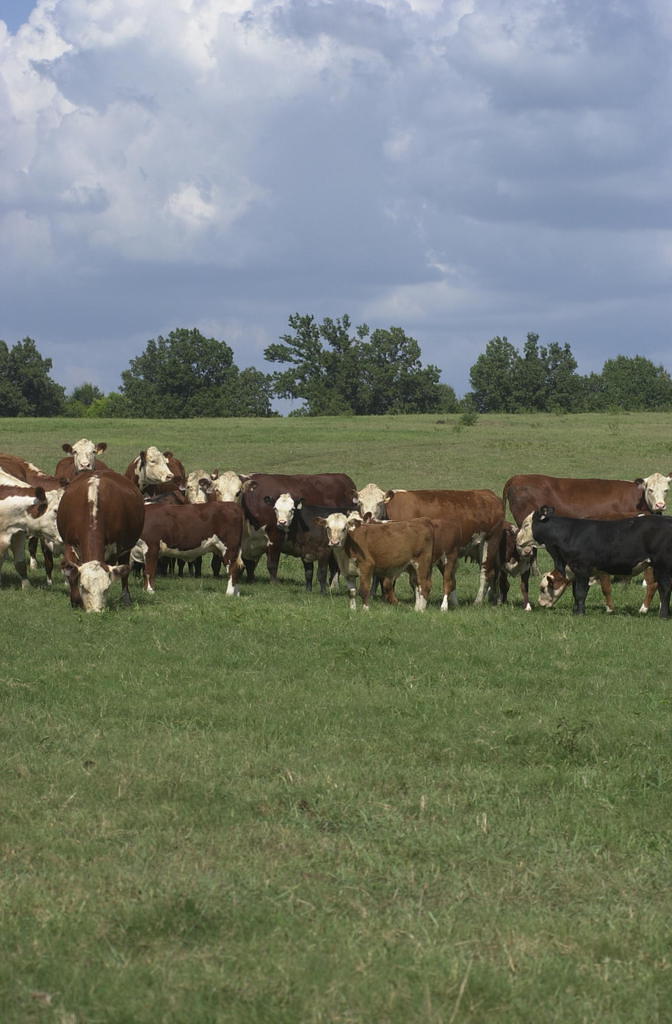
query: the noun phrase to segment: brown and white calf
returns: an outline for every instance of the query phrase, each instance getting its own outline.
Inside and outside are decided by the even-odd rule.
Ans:
[[[107,449],[107,442],[102,442],[97,444],[83,437],[74,444],[64,443],[61,448],[68,454],[58,462],[55,471],[55,476],[70,480],[78,473],[86,470],[103,469],[110,468],[102,461],[96,457]]]
[[[144,586],[147,593],[153,593],[158,561],[162,556],[175,557],[189,562],[210,552],[217,554],[226,567],[229,577],[226,593],[230,595],[239,595],[238,582],[243,567],[241,557],[243,514],[240,506],[230,502],[209,502],[192,505],[157,504],[145,506],[145,521],[141,536],[132,553],[133,560],[144,564]]]
[[[394,581],[405,570],[415,593],[415,610],[425,611],[431,588],[431,574],[434,557],[434,527],[429,519],[421,518],[408,521],[363,523],[358,514],[336,513],[326,517],[324,524],[330,546],[336,551],[340,549],[346,559],[353,563],[360,580],[359,593],[365,610],[369,611],[369,602],[374,574],[382,579],[383,593],[390,604],[398,603],[394,590]],[[351,609],[356,607],[354,588],[351,584],[352,574],[344,570],[347,579]]]
[[[21,584],[24,589],[29,586],[25,557],[25,536],[30,532],[37,520],[44,516],[48,507],[46,493],[42,487],[33,488],[22,482],[20,483],[0,483],[0,567],[4,561],[7,551],[11,547],[17,572],[21,578]],[[6,474],[2,474],[2,480],[13,479]]]
[[[70,599],[73,607],[83,607],[88,612],[101,612],[106,606],[109,588],[114,579],[122,582],[122,600],[126,605],[131,603],[128,582],[130,552],[141,534],[145,512],[142,496],[136,486],[124,476],[109,470],[97,470],[78,473],[66,489],[58,509],[57,524],[65,546],[63,570],[70,587]],[[108,563],[113,556],[117,564]]]
[[[389,490],[385,496],[387,514],[390,520],[397,521],[409,520],[421,517],[445,521],[453,526],[459,533],[460,556],[475,558],[479,565],[479,587],[475,601],[476,605],[482,603],[488,591],[494,596],[496,592],[500,540],[504,521],[502,500],[490,490]],[[453,608],[457,603],[456,590],[452,589],[449,603]]]

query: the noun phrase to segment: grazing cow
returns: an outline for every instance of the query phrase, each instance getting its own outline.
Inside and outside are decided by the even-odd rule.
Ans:
[[[518,527],[505,519],[501,537],[498,563],[499,569],[499,592],[498,599],[499,603],[507,603],[509,587],[508,577],[519,577],[524,611],[531,611],[532,607],[529,598],[529,577],[534,559],[534,555],[522,555],[516,545],[516,539]]]
[[[175,490],[179,485],[169,461],[175,458],[170,450],[162,453],[154,446],[150,446],[145,450],[141,451],[129,465],[125,472],[125,476],[135,484],[143,494],[152,496],[164,490]],[[181,470],[177,467],[179,475],[184,479],[184,469],[180,463]],[[171,487],[163,487],[169,483]]]
[[[29,587],[24,549],[25,536],[32,531],[37,521],[47,513],[48,504],[46,492],[40,487],[33,488],[22,482],[8,485],[5,480],[12,479],[3,473],[0,485],[0,567],[4,561],[7,551],[11,545],[16,568],[21,578],[22,589]]]
[[[55,476],[71,480],[79,472],[87,470],[110,468],[104,462],[96,457],[107,449],[107,442],[95,444],[88,439],[82,438],[73,445],[66,443],[62,444],[62,449],[68,454],[58,462],[55,471]]]
[[[568,575],[564,576],[555,569],[542,575],[540,583],[539,603],[541,607],[550,608],[555,606],[573,579],[573,574],[570,568],[566,571]],[[643,570],[644,582],[646,589],[645,597],[639,609],[640,614],[647,614],[658,587],[651,566],[647,565]],[[606,573],[596,573],[596,580],[600,585],[605,600],[606,612],[610,614],[614,612],[614,606],[612,594],[612,578]],[[615,582],[630,581],[631,577],[615,577]]]
[[[553,507],[544,506],[539,510],[527,516],[518,532],[517,543],[523,554],[529,554],[533,547],[545,547],[553,559],[555,571],[566,577],[568,568],[573,574],[574,614],[585,614],[585,599],[588,589],[590,577],[599,573],[621,576],[637,574],[650,564],[660,593],[660,618],[669,618],[670,592],[672,588],[672,519],[660,516],[641,516],[615,520],[578,519],[556,516]]]
[[[386,492],[375,483],[370,483],[356,493],[355,504],[364,522],[385,520],[388,518],[385,497]]]
[[[272,581],[277,581],[278,566],[285,535],[279,525],[276,517],[275,504],[281,494],[289,494],[295,502],[301,500],[304,505],[330,507],[352,507],[355,485],[351,478],[344,474],[266,474],[254,473],[243,480],[241,501],[244,513],[254,532],[247,538],[243,557],[249,582],[253,580],[257,562],[266,549],[268,570]]]
[[[142,533],[145,511],[142,496],[133,482],[109,469],[79,472],[68,486],[59,506],[57,518],[58,527],[65,546],[63,570],[70,586],[70,599],[73,607],[83,606],[87,612],[101,612],[106,604],[108,590],[113,580],[121,579],[123,604],[131,604],[128,582],[130,552]],[[118,564],[110,565],[108,561],[113,552]]]
[[[502,501],[491,490],[389,490],[385,496],[388,518],[395,521],[408,520],[420,517],[446,521],[458,530],[460,557],[476,557],[479,565],[479,588],[474,603],[481,604],[488,590],[495,601],[498,567],[498,555],[504,519]],[[456,591],[452,588],[447,596],[445,589],[445,574],[443,611],[448,608],[448,597],[453,608],[457,605]]]
[[[210,552],[217,553],[226,566],[229,576],[226,594],[238,595],[238,582],[242,567],[240,555],[242,538],[243,514],[240,506],[230,502],[209,502],[192,505],[187,504],[179,505],[162,503],[146,506],[144,527],[141,536],[132,553],[133,561],[144,562],[144,585],[147,593],[154,593],[154,586],[159,556],[173,556],[188,562]]]
[[[358,514],[331,514],[324,521],[330,546],[341,549],[345,558],[353,561],[360,578],[359,592],[365,610],[369,610],[369,601],[374,574],[382,578],[384,595],[390,604],[398,603],[394,590],[394,581],[403,571],[407,571],[416,597],[414,610],[425,611],[431,588],[431,572],[434,559],[434,528],[431,520],[424,518],[404,521],[363,523]],[[354,589],[348,581],[350,607],[355,609]]]

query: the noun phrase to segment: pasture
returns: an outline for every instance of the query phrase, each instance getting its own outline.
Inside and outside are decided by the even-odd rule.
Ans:
[[[304,593],[301,563],[282,558],[279,586],[270,586],[262,561],[257,581],[229,599],[204,562],[204,579],[158,579],[154,598],[132,583],[133,608],[120,608],[117,585],[111,610],[98,616],[72,611],[61,580],[48,590],[38,569],[30,592],[20,592],[10,556],[2,568],[2,752],[0,1021],[69,1024],[184,1022],[339,1022],[648,1022],[669,1020],[672,992],[670,861],[672,830],[672,709],[669,684],[672,623],[637,615],[643,592],[638,583],[615,587],[616,614],[608,617],[592,587],[585,618],[573,618],[569,593],[553,611],[521,612],[517,581],[512,581],[509,606],[473,608],[478,573],[466,564],[458,570],[459,609],[441,615],[438,574],[427,613],[413,613],[409,586],[400,580],[398,609],[374,602],[368,616],[349,612],[345,592],[326,598]],[[170,447],[188,468],[349,473],[360,486],[372,480],[385,487],[490,487],[497,492],[515,471],[626,478],[672,470],[667,414],[484,416],[468,427],[457,416],[400,418],[155,421],[0,420],[0,446],[53,471],[63,443],[84,436],[109,443],[104,461],[121,472],[142,446]]]

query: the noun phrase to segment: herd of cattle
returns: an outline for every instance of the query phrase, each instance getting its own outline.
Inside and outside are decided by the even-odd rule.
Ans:
[[[663,516],[671,475],[657,473],[631,481],[516,475],[507,481],[501,498],[490,490],[386,490],[372,483],[359,490],[347,474],[280,474],[190,471],[172,453],[149,446],[132,460],[123,476],[97,458],[108,446],[84,440],[62,446],[67,455],[58,462],[52,477],[18,455],[0,454],[0,566],[10,546],[23,587],[28,586],[26,542],[33,567],[37,543],[41,543],[48,583],[52,582],[53,554],[63,554],[62,570],[69,584],[71,605],[95,612],[104,609],[112,581],[121,580],[123,603],[130,603],[129,574],[133,563],[143,566],[145,591],[152,593],[160,564],[192,562],[198,576],[202,556],[212,552],[212,572],[218,577],[223,565],[229,577],[226,593],[236,595],[243,570],[252,582],[259,559],[265,553],[270,577],[276,581],[281,553],[303,560],[306,588],[311,591],[315,562],[321,593],[340,578],[345,579],[352,609],[358,589],[365,610],[379,579],[385,600],[396,604],[395,581],[406,571],[415,594],[415,608],[423,611],[429,598],[433,566],[439,567],[443,580],[442,611],[457,605],[455,577],[459,558],[472,558],[480,566],[477,602],[506,603],[510,577],[519,577],[523,607],[530,611],[529,580],[538,547],[547,549],[555,568],[541,577],[539,604],[551,608],[571,582],[575,613],[583,613],[590,580],[598,579],[609,611],[613,611],[611,579],[643,573],[647,589],[640,611],[645,613],[659,590],[661,617],[668,618],[672,577],[672,518]],[[505,519],[507,503],[514,522]]]

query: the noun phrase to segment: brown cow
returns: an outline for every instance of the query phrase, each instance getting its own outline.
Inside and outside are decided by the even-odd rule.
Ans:
[[[55,476],[71,480],[77,473],[85,470],[102,469],[109,469],[106,463],[96,457],[107,449],[107,442],[95,443],[83,437],[73,445],[64,442],[62,449],[68,454],[58,462],[55,471]]]
[[[129,605],[131,601],[128,585],[130,552],[142,532],[145,512],[142,496],[135,485],[125,477],[110,470],[97,470],[78,473],[66,489],[58,510],[57,524],[65,546],[63,570],[69,583],[72,607],[83,606],[86,611],[102,611],[106,603],[109,586],[113,580],[120,579],[122,583],[122,602]],[[118,563],[110,566],[107,561],[114,551]]]
[[[446,521],[458,531],[460,557],[476,557],[480,568],[479,589],[474,602],[480,605],[489,589],[492,601],[496,600],[496,590],[499,548],[504,519],[502,501],[491,490],[389,490],[385,496],[387,513],[390,520],[407,520],[423,517]],[[451,587],[450,592],[446,593],[446,578],[444,573],[444,595],[441,607],[442,612],[457,605],[456,591]]]
[[[238,580],[243,567],[240,555],[242,538],[243,514],[240,505],[230,502],[213,502],[191,505],[187,504],[179,505],[162,503],[145,505],[145,521],[141,537],[132,554],[134,561],[144,562],[144,586],[147,593],[153,593],[158,560],[160,556],[174,556],[189,562],[209,552],[217,553],[227,568],[229,579],[226,594],[238,596]]]
[[[56,526],[56,511],[68,480],[64,477],[50,476],[31,463],[18,456],[4,454],[0,456],[0,482],[9,485],[25,484],[26,487],[41,487],[47,492],[48,504],[47,512],[34,524],[32,529],[20,540],[17,536],[14,541],[14,553],[17,570],[22,577],[22,585],[27,588],[29,584],[25,567],[24,542],[27,535],[31,569],[37,569],[36,557],[38,542],[41,543],[48,586],[52,584],[53,554],[61,550],[61,543]]]
[[[244,480],[242,488],[242,505],[245,516],[255,531],[247,540],[246,545],[256,542],[255,553],[245,551],[243,557],[249,582],[253,580],[257,562],[266,549],[268,570],[272,581],[276,582],[279,561],[286,535],[279,527],[274,506],[281,494],[287,494],[296,502],[302,500],[305,505],[337,508],[352,507],[356,489],[354,482],[345,474],[326,473],[322,474],[298,474],[294,475],[253,473]]]
[[[434,526],[428,518],[394,522],[363,522],[358,513],[335,513],[326,517],[324,522],[330,546],[341,549],[344,556],[353,563],[360,577],[359,593],[365,610],[369,611],[369,602],[374,574],[382,578],[383,592],[389,604],[399,603],[394,591],[394,583],[398,575],[407,570],[415,596],[415,611],[425,611],[431,588],[431,572],[434,559]],[[350,587],[350,608],[355,608],[354,591]]]

